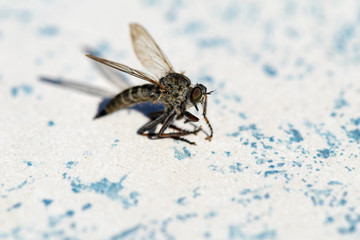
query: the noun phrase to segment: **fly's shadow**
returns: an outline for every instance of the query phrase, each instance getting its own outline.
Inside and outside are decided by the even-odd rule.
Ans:
[[[110,91],[99,87],[84,83],[72,80],[60,78],[54,78],[41,76],[39,79],[40,81],[51,84],[51,85],[75,91],[89,95],[102,98],[102,100],[99,104],[97,113],[101,112],[110,100],[119,92],[126,89],[132,87],[128,79],[124,74],[98,62],[93,62],[96,68],[105,78],[110,84],[116,87],[116,91]],[[147,117],[151,120],[153,117],[154,113],[164,111],[164,105],[161,103],[155,104],[152,102],[146,102],[127,108],[129,109],[133,109],[141,113]],[[85,51],[88,54],[95,55],[99,55],[97,52],[87,48]]]

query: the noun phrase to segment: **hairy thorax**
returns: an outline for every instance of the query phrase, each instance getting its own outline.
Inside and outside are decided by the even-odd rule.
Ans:
[[[185,76],[181,74],[175,73],[169,73],[168,75],[160,79],[160,83],[166,87],[166,92],[161,93],[159,100],[165,105],[167,109],[174,109],[179,112],[177,114],[182,114],[186,109],[188,98],[189,93],[191,89],[191,83],[189,79]]]

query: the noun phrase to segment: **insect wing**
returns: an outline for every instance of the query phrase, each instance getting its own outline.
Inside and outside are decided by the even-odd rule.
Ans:
[[[130,32],[132,40],[133,47],[136,55],[139,60],[144,67],[152,73],[158,77],[164,77],[167,73],[171,72],[175,72],[171,64],[166,56],[159,47],[150,35],[141,25],[134,23],[130,24]]]
[[[157,85],[162,86],[161,84],[156,81],[153,77],[145,73],[138,70],[133,69],[123,64],[118,63],[108,60],[101,58],[96,57],[91,55],[85,55],[88,57],[96,61],[111,67],[118,70],[126,73],[136,77],[150,82]]]

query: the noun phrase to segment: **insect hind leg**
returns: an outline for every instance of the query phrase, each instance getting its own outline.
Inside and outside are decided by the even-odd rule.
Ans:
[[[192,145],[196,145],[196,143],[194,142],[192,142],[182,137],[183,136],[194,134],[196,135],[198,132],[202,130],[201,127],[198,128],[193,131],[184,130],[174,125],[170,125],[169,128],[171,128],[177,130],[177,132],[169,133],[155,134],[157,133],[144,133],[140,134],[143,136],[147,136],[150,139],[154,140],[158,139],[171,138],[177,140],[186,142]]]
[[[169,133],[159,134],[161,135],[154,133],[144,133],[140,135],[145,136],[147,136],[149,139],[154,140],[167,138],[171,138],[177,140],[186,142],[192,145],[196,145],[196,143],[194,142],[192,142],[186,139],[181,137],[182,136],[190,134],[192,134],[192,132],[184,133],[176,132],[174,133]]]
[[[138,134],[143,135],[144,132],[153,130],[156,126],[164,121],[167,116],[166,112],[165,114],[164,112],[163,114],[159,116],[153,120],[152,120],[146,124],[137,131]]]

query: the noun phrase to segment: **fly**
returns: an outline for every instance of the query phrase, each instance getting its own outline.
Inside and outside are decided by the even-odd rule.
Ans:
[[[173,121],[185,118],[185,122],[197,122],[200,120],[195,116],[186,110],[193,106],[198,112],[198,104],[203,104],[203,110],[202,114],[210,129],[210,133],[205,139],[211,141],[213,136],[213,129],[206,115],[207,107],[207,96],[213,92],[208,92],[205,86],[201,84],[192,85],[189,78],[182,74],[176,72],[166,56],[159,47],[147,31],[140,24],[132,23],[130,26],[130,32],[134,51],[141,64],[154,75],[150,75],[122,64],[90,55],[86,55],[87,57],[118,70],[149,82],[148,84],[133,87],[125,90],[114,97],[110,101],[95,117],[94,119],[104,116],[124,108],[141,103],[151,101],[155,103],[160,102],[165,106],[165,110],[152,115],[151,121],[139,129],[137,133],[152,139],[158,139],[169,138],[184,141],[190,144],[196,144],[182,137],[192,134],[196,134],[201,130],[201,126],[192,131],[184,130],[175,126]],[[158,133],[151,132],[158,124],[162,125]],[[165,133],[167,128],[173,128],[175,132]]]

